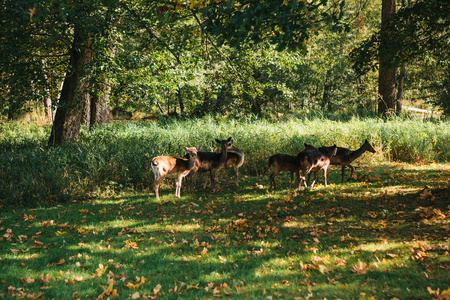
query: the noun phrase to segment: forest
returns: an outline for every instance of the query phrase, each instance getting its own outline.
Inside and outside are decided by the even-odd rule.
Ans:
[[[56,0],[46,1],[0,0],[0,249],[0,299],[382,299],[450,299],[448,276],[450,265],[450,119],[450,1],[438,0]],[[210,171],[196,161],[211,159]]]
[[[53,127],[51,144],[77,138],[81,126],[93,126],[109,121],[109,114],[148,119],[172,116],[190,118],[213,114],[239,118],[253,115],[261,118],[276,119],[281,116],[316,112],[338,114],[379,115],[402,114],[411,107],[435,112],[443,116],[449,115],[449,4],[445,1],[368,1],[360,0],[338,1],[209,1],[52,1],[48,3],[37,3],[28,0],[10,1],[4,0],[1,15],[3,32],[0,42],[1,93],[0,114],[6,120],[29,119],[30,112],[46,116]]]

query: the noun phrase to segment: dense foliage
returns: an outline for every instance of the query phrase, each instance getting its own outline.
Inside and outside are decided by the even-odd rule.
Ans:
[[[235,139],[235,146],[245,151],[245,162],[240,171],[243,175],[261,176],[264,178],[268,173],[267,161],[269,156],[275,153],[284,153],[294,155],[303,150],[305,142],[318,146],[335,144],[352,149],[358,149],[367,138],[378,152],[374,155],[367,155],[365,159],[378,161],[393,160],[415,162],[450,161],[450,127],[448,122],[411,119],[394,119],[388,122],[375,118],[353,118],[346,120],[336,120],[324,118],[296,118],[289,120],[271,122],[266,120],[250,119],[237,120],[227,119],[217,119],[208,116],[204,118],[184,121],[170,119],[164,123],[140,122],[116,123],[100,127],[94,130],[82,130],[78,144],[66,144],[57,148],[47,148],[46,141],[49,128],[30,125],[22,125],[12,122],[0,125],[0,198],[3,204],[25,205],[46,204],[88,197],[100,193],[133,189],[152,191],[153,176],[150,167],[151,158],[158,155],[183,155],[182,146],[202,146],[206,151],[217,148],[214,138],[225,138],[231,136]],[[229,171],[219,171],[220,176],[230,176]],[[198,176],[197,180],[204,182],[202,177]]]
[[[372,70],[362,75],[353,70],[349,55],[364,39],[369,39],[357,52],[364,66],[377,67],[377,45],[380,17],[380,1],[314,1],[306,5],[304,1],[192,1],[188,2],[146,1],[56,1],[36,3],[28,0],[5,1],[1,12],[3,33],[0,39],[1,81],[0,113],[12,118],[23,109],[35,109],[43,98],[50,98],[55,106],[64,76],[71,72],[67,68],[71,46],[79,32],[93,33],[92,60],[82,73],[86,80],[95,83],[107,80],[111,90],[110,107],[124,107],[139,116],[164,114],[169,115],[200,116],[211,112],[223,115],[248,116],[252,114],[276,119],[279,114],[324,110],[345,113],[354,111],[373,112],[377,103],[376,75]],[[448,107],[448,50],[448,30],[448,6],[445,1],[413,1],[414,7],[400,10],[395,26],[399,37],[409,37],[396,45],[394,58],[408,59],[404,93],[405,105],[430,109],[432,103],[444,108]],[[431,31],[434,42],[414,43],[427,38]],[[90,90],[91,94],[99,93],[94,85]],[[26,103],[29,99],[35,103],[27,108]],[[374,32],[374,40],[369,40]]]

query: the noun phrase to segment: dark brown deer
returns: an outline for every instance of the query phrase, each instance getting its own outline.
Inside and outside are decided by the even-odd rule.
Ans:
[[[328,187],[327,180],[327,170],[330,164],[330,159],[336,154],[337,150],[336,144],[328,149],[325,154],[321,152],[314,150],[306,150],[299,153],[297,157],[298,163],[302,172],[302,175],[299,184],[298,190],[300,191],[302,182],[304,182],[306,188],[309,183],[306,182],[306,175],[308,175],[312,172],[314,172],[314,179],[311,185],[311,190],[318,178],[318,172],[323,169],[324,177],[324,185]],[[309,175],[308,180],[309,182]]]
[[[269,168],[272,167],[272,172],[269,177],[269,191],[272,191],[274,187],[276,189],[275,177],[282,171],[290,171],[290,189],[292,188],[292,184],[294,173],[296,174],[298,181],[299,179],[299,174],[300,166],[299,168],[297,157],[295,156],[284,154],[274,154],[269,159]]]
[[[341,165],[341,183],[345,182],[344,181],[344,172],[346,167],[349,167],[351,169],[351,173],[347,180],[348,182],[352,178],[354,171],[354,167],[350,165],[352,162],[361,156],[364,152],[368,151],[372,153],[376,152],[374,148],[370,144],[366,139],[364,143],[359,149],[353,151],[346,148],[338,147],[336,155],[331,158],[331,165]],[[318,149],[323,153],[328,152],[330,147],[323,146]]]
[[[151,167],[155,177],[154,180],[154,188],[156,197],[158,201],[160,200],[159,195],[159,184],[163,181],[165,177],[176,177],[176,186],[175,197],[180,198],[180,195],[182,180],[193,168],[197,159],[197,153],[200,148],[190,147],[192,148],[185,147],[183,148],[188,154],[188,158],[184,158],[171,156],[158,156],[153,158],[151,163]]]
[[[210,184],[213,192],[215,192],[215,175],[220,169],[224,168],[227,161],[228,153],[228,149],[232,147],[233,140],[231,137],[226,140],[215,139],[215,141],[221,145],[220,151],[210,152],[198,152],[196,162],[189,175],[186,181],[191,181],[196,172],[210,172]],[[188,188],[190,189],[189,184],[188,182]]]
[[[284,154],[273,154],[269,159],[269,168],[272,167],[272,172],[269,176],[269,191],[272,191],[274,187],[276,189],[275,177],[281,172],[286,171],[290,171],[290,190],[292,187],[292,185],[294,174],[295,173],[299,182],[300,178],[299,174],[300,168],[298,161],[297,156],[295,156]],[[311,149],[317,150],[316,148],[308,144],[304,143],[305,150],[313,150]]]
[[[224,169],[232,168],[234,169],[236,185],[239,186],[238,178],[239,176],[239,168],[243,165],[245,156],[243,151],[233,146],[232,146],[227,149],[227,156],[224,165]],[[231,140],[231,144],[235,141]]]

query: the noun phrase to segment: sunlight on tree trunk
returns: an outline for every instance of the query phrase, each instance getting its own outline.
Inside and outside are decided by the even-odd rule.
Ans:
[[[82,118],[83,107],[88,103],[89,94],[88,91],[88,81],[83,79],[83,74],[86,69],[86,65],[91,62],[93,53],[91,48],[92,40],[89,36],[83,35],[78,32],[75,35],[70,54],[69,72],[66,75],[61,93],[49,142],[50,145],[61,144],[67,141],[73,141],[77,139],[79,135]]]

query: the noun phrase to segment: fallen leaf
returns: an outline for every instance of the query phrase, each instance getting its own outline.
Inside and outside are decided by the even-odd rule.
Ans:
[[[139,292],[137,292],[131,295],[131,299],[139,299],[141,297]]]
[[[352,267],[353,272],[357,273],[358,274],[363,274],[367,273],[369,266],[370,265],[362,263],[359,259],[358,261],[359,263],[357,265],[353,265],[353,269]]]
[[[61,259],[57,262],[55,262],[47,264],[47,267],[59,265],[63,265],[65,263],[65,259]]]
[[[109,266],[104,267],[104,265],[100,263],[98,268],[96,268],[96,271],[91,275],[94,277],[101,277],[106,271],[108,267]]]

